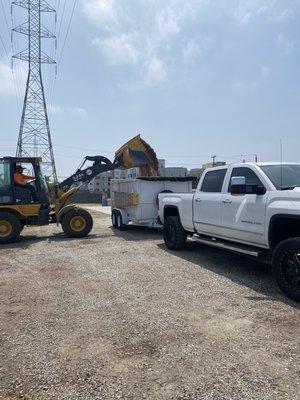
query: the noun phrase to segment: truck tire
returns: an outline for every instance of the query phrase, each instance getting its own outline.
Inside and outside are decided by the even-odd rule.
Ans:
[[[300,237],[292,238],[283,241],[275,248],[272,259],[272,265],[273,273],[277,283],[280,288],[288,297],[297,302],[300,302]]]
[[[92,229],[93,225],[93,220],[91,215],[87,210],[74,208],[69,211],[64,215],[61,223],[63,231],[69,236],[77,238],[84,237],[88,235]]]
[[[14,215],[12,213],[6,212],[0,212],[0,244],[10,243],[18,241],[20,237],[20,235],[22,228],[20,220]]]
[[[165,244],[168,249],[173,250],[179,250],[183,249],[186,245],[187,237],[187,233],[182,226],[180,219],[178,216],[171,216],[167,218],[166,219],[163,226],[163,235]]]

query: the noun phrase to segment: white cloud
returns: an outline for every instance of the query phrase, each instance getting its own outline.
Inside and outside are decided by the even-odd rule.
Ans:
[[[0,94],[9,95],[13,94],[14,92],[14,88],[13,79],[10,67],[5,62],[0,60]]]
[[[166,62],[163,60],[156,57],[153,57],[149,62],[147,66],[148,71],[147,72],[147,77],[146,82],[150,85],[156,85],[162,82],[166,79],[167,75],[167,69]]]
[[[247,24],[252,20],[253,20],[260,16],[265,14],[269,12],[271,5],[272,7],[273,0],[264,0],[264,2],[259,1],[255,0],[250,1],[246,0],[240,0],[236,9],[235,13],[235,17],[238,23],[242,25]]]
[[[212,46],[213,42],[214,41],[210,38],[198,39],[191,38],[186,44],[183,49],[182,54],[183,63],[187,65],[192,64],[197,58],[203,54]]]
[[[138,57],[138,52],[137,48],[133,45],[133,39],[130,35],[122,34],[119,36],[114,36],[103,38],[97,38],[93,40],[93,44],[99,46],[103,54],[111,65],[132,64],[136,64]]]
[[[232,7],[229,6],[229,10],[231,8],[237,23],[241,25],[245,25],[255,21],[261,17],[272,22],[282,22],[293,17],[294,17],[296,8],[297,6],[296,2],[288,0],[283,1],[277,0],[239,0],[236,4],[236,2],[231,3]],[[226,1],[226,6],[228,3]]]
[[[72,114],[82,116],[87,116],[87,114],[88,114],[86,109],[81,107],[70,107],[72,108],[67,108],[68,111]]]
[[[288,38],[287,36],[282,33],[279,33],[276,38],[275,42],[278,47],[282,50],[284,54],[288,55],[293,51],[294,47],[294,42],[289,39]]]
[[[199,38],[199,27],[203,26],[202,21],[219,24],[222,19],[238,26],[242,29],[259,19],[278,23],[294,16],[296,7],[292,0],[283,1],[279,0],[231,0],[220,2],[213,2],[209,0],[112,0],[82,0],[82,8],[84,13],[97,30],[91,42],[99,48],[106,62],[115,67],[126,65],[132,69],[133,82],[123,82],[120,86],[133,88],[151,84],[160,85],[167,81],[174,82],[175,73],[178,79],[180,71],[184,72],[200,58],[205,56],[206,51],[216,42],[210,38]],[[195,38],[195,29],[196,25],[198,30]]]
[[[114,66],[128,65],[135,68],[135,80],[141,84],[152,85],[161,84],[167,80],[172,66],[172,58],[170,54],[178,44],[176,40],[195,18],[200,6],[206,0],[167,0],[163,2],[159,0],[139,0],[139,2],[125,2],[121,0],[88,0],[83,3],[83,10],[89,19],[98,29],[97,36],[91,41],[94,45],[98,46],[107,63]],[[137,86],[127,82],[126,86]]]
[[[185,64],[189,64],[193,62],[197,56],[201,54],[201,49],[200,45],[198,41],[194,39],[190,39],[187,43],[183,50],[182,58],[183,56],[183,61]]]
[[[261,68],[261,74],[264,81],[268,80],[272,72],[272,68],[268,65],[262,65]]]
[[[49,112],[56,115],[61,115],[59,114],[67,113],[80,116],[85,116],[88,114],[86,109],[81,107],[62,107],[58,105],[53,105],[49,107]]]
[[[25,65],[22,63],[17,64],[16,60],[14,66],[12,73],[11,67],[6,59],[0,59],[0,95],[5,96],[11,96],[15,95],[18,99],[22,103],[25,90],[26,83],[27,71]]]
[[[83,8],[88,17],[99,26],[103,29],[106,29],[110,30],[112,26],[116,25],[118,22],[118,17],[116,7],[116,2],[113,0],[91,0],[83,2]]]
[[[55,105],[51,105],[49,108],[49,112],[55,114],[60,114],[64,111],[63,110],[60,106]]]

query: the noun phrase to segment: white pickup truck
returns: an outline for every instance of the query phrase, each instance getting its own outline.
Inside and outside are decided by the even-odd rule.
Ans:
[[[244,163],[208,169],[203,173],[195,193],[164,193],[159,195],[159,217],[164,226],[163,230],[165,245],[172,250],[184,249],[188,236],[192,236],[199,242],[220,248],[244,254],[272,264],[273,273],[280,288],[286,295],[296,301],[300,301],[300,164],[292,163]]]

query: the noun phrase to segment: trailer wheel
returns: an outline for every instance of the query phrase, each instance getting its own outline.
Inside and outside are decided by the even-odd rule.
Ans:
[[[117,229],[121,231],[126,229],[126,225],[123,222],[123,220],[122,215],[120,211],[117,211],[116,218],[116,225]]]
[[[15,242],[19,240],[20,234],[22,229],[20,221],[16,216],[8,212],[1,212],[0,215],[0,244],[10,243]]]
[[[113,228],[117,228],[117,215],[118,211],[116,210],[112,210],[111,219]]]
[[[186,245],[187,237],[187,233],[182,226],[180,219],[178,216],[171,216],[167,218],[166,217],[163,228],[163,233],[164,241],[168,249],[173,250],[179,250],[183,249]]]
[[[93,225],[93,220],[91,214],[87,211],[83,209],[78,209],[74,208],[67,212],[63,217],[61,225],[63,230],[68,236],[77,238],[84,237],[88,235],[92,229]]]
[[[272,265],[273,273],[277,283],[280,288],[288,297],[297,302],[300,302],[300,237],[288,239],[280,243],[276,248],[273,254],[272,261]]]

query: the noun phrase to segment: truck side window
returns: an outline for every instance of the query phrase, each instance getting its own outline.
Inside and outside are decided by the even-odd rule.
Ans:
[[[232,177],[240,177],[242,176],[246,178],[246,185],[252,186],[256,186],[256,185],[260,186],[264,186],[256,174],[253,170],[247,167],[236,167],[238,168],[233,168],[233,169],[230,180],[231,180]],[[230,182],[229,184],[228,190],[230,193]]]
[[[202,192],[206,192],[217,193],[222,191],[223,182],[227,171],[227,169],[218,169],[220,170],[211,171],[207,172],[202,183],[201,190]]]

